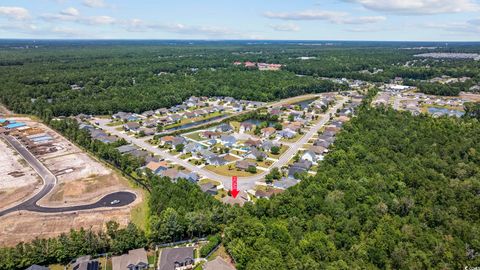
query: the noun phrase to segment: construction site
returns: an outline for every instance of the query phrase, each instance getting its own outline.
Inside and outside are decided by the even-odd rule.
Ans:
[[[97,160],[56,132],[45,125],[29,118],[18,118],[0,119],[0,136],[8,136],[9,140],[17,141],[25,148],[55,176],[56,181],[52,190],[36,203],[45,207],[65,207],[92,204],[108,194],[120,191],[130,191],[134,192],[128,181],[111,168]],[[82,212],[48,214],[25,211],[19,211],[0,217],[0,243],[8,245],[21,241],[31,240],[38,236],[52,236],[68,231],[72,228],[87,227],[101,228],[106,220],[116,220],[125,225],[130,218],[130,211],[143,200],[139,195],[137,200],[129,206],[119,209],[93,209]],[[20,204],[39,191],[43,185],[42,179],[23,157],[4,138],[0,140],[0,210]],[[37,226],[24,226],[26,221]],[[139,191],[134,193],[141,195]]]

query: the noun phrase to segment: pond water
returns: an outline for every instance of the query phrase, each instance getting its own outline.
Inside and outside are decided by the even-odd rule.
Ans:
[[[263,122],[267,122],[266,121],[255,119],[250,119],[243,121],[244,122],[252,124],[256,126],[257,126]],[[268,122],[269,126],[273,126],[274,124],[274,122]]]
[[[310,99],[295,103],[291,104],[294,105],[298,105],[300,106],[302,110],[308,108],[312,102],[316,100],[316,98],[312,99]]]
[[[433,114],[442,115],[446,115],[460,117],[464,115],[465,113],[461,111],[457,110],[452,110],[445,108],[429,107],[428,109],[428,113]]]
[[[222,118],[226,116],[224,115],[220,115],[218,116],[217,116],[207,119],[194,122],[185,124],[183,125],[174,127],[167,130],[165,131],[175,131],[183,129],[191,128],[197,126],[214,121]]]

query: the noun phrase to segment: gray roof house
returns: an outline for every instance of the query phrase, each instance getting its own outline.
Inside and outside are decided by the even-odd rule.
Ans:
[[[266,153],[262,152],[255,148],[253,148],[250,152],[245,155],[245,158],[254,159],[265,159],[267,157]]]
[[[220,157],[215,155],[206,159],[207,163],[211,165],[217,166],[221,166],[226,164],[228,162],[222,157]]]
[[[206,270],[234,270],[236,269],[233,265],[229,263],[219,256],[218,256],[213,260],[208,262],[203,265],[203,269]]]
[[[112,257],[112,270],[137,270],[148,269],[149,265],[146,251],[142,248],[139,249],[131,250],[126,254],[119,256]]]
[[[187,267],[194,265],[194,247],[182,247],[180,248],[168,248],[162,249],[159,262],[159,270],[167,270],[184,269],[188,269]],[[117,269],[112,269],[115,270]]]
[[[222,135],[220,139],[220,140],[223,145],[230,146],[230,147],[233,146],[236,142],[237,141],[235,137],[231,135]]]
[[[230,124],[224,123],[222,124],[218,126],[217,126],[215,130],[218,132],[229,132],[233,131],[233,129]]]
[[[138,149],[136,146],[132,145],[125,145],[115,148],[121,153],[119,154],[123,154],[131,152]]]
[[[92,260],[90,255],[86,256],[80,257],[76,259],[75,263],[72,264],[72,269],[75,270],[96,270],[100,269],[100,264],[98,260]]]

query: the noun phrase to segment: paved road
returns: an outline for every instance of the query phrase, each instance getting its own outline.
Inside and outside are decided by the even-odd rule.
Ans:
[[[180,165],[184,167],[188,170],[206,178],[218,181],[220,181],[226,189],[231,189],[231,177],[220,175],[206,169],[200,168],[165,151],[147,142],[148,139],[144,138],[135,138],[115,129],[117,127],[107,126],[110,120],[106,119],[95,119],[91,122],[98,122],[99,126],[106,131],[140,147],[169,161]],[[318,130],[330,120],[330,113],[334,113],[343,105],[347,98],[342,98],[336,105],[328,110],[324,117],[296,142],[291,144],[289,149],[279,158],[279,160],[273,163],[271,168],[275,167],[280,168],[288,163],[288,162],[304,144],[308,142],[318,131]],[[238,190],[247,190],[253,188],[256,182],[262,180],[270,171],[266,171],[249,177],[238,177]]]
[[[6,141],[24,158],[43,180],[43,186],[39,191],[24,201],[12,207],[0,211],[0,216],[2,216],[17,211],[25,210],[34,212],[55,213],[74,211],[93,209],[103,207],[118,207],[127,205],[136,200],[136,194],[129,192],[118,192],[107,195],[97,202],[92,204],[57,208],[44,207],[37,205],[38,201],[48,194],[53,189],[57,182],[57,179],[54,174],[50,171],[19,142],[14,137],[2,134],[0,136]],[[109,205],[112,200],[119,200],[120,202],[114,205]]]

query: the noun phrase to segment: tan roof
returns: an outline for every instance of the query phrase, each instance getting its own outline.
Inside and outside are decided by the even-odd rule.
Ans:
[[[336,120],[343,122],[346,122],[350,120],[350,118],[346,116],[339,116]]]
[[[203,269],[206,270],[235,270],[236,268],[231,264],[226,261],[222,258],[218,256],[213,260],[208,262],[203,266]]]
[[[249,197],[248,194],[244,191],[240,191],[236,198],[231,197],[233,196],[228,196],[228,195],[221,199],[223,203],[233,205],[237,204],[241,206],[243,206],[245,202],[247,202]]]
[[[168,163],[166,161],[154,162],[156,161],[152,161],[150,162],[145,166],[148,168],[153,171],[154,171],[161,167],[168,167]]]
[[[165,136],[161,138],[161,141],[167,142],[168,141],[173,141],[174,137],[172,136]]]

